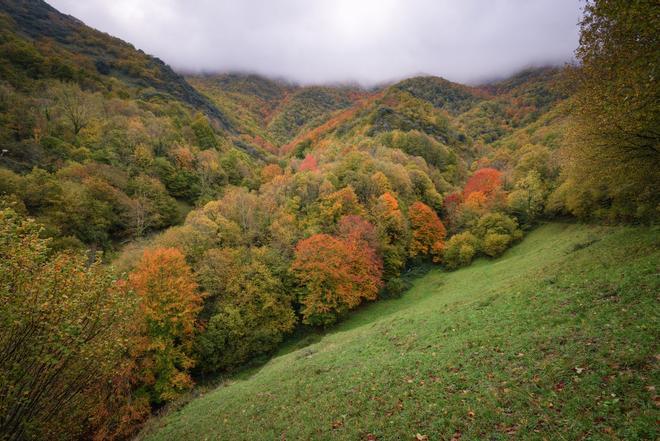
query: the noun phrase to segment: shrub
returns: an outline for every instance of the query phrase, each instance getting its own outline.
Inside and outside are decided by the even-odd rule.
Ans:
[[[455,269],[470,264],[478,249],[478,240],[471,232],[464,232],[453,236],[447,241],[444,252],[443,260],[448,269]]]
[[[474,233],[482,243],[482,251],[489,256],[494,257],[499,255],[504,252],[509,245],[522,237],[522,231],[518,229],[518,225],[516,221],[510,217],[500,213],[487,213],[480,218],[473,230]]]

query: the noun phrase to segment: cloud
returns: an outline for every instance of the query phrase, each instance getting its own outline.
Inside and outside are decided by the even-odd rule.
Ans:
[[[355,81],[365,84],[372,84],[422,73],[442,76],[451,80],[470,83],[507,75],[530,65],[558,64],[569,61],[578,42],[577,23],[580,17],[580,0],[111,0],[48,0],[51,5],[86,22],[90,26],[119,37],[185,71],[249,71],[306,83]]]

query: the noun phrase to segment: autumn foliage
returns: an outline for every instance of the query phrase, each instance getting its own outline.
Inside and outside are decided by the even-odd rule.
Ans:
[[[464,187],[463,196],[466,201],[472,193],[479,192],[483,193],[486,198],[490,199],[494,197],[500,189],[502,185],[502,173],[496,169],[490,168],[483,168],[476,171],[468,180]]]
[[[191,385],[192,381],[187,371],[194,363],[189,353],[193,339],[197,314],[201,308],[202,298],[198,292],[191,269],[186,263],[183,255],[177,248],[158,248],[145,251],[135,270],[129,277],[129,285],[140,297],[140,307],[145,323],[145,340],[141,362],[140,377],[154,402],[172,399]]]
[[[316,171],[318,168],[317,162],[314,156],[308,154],[300,164],[299,169],[299,171],[303,172],[306,171]]]
[[[50,253],[49,241],[39,237],[40,229],[33,221],[23,219],[11,209],[0,210],[0,438],[10,440],[45,439],[74,439],[90,428],[87,424],[100,425],[106,422],[94,413],[101,406],[116,374],[123,364],[129,341],[135,330],[132,324],[135,317],[135,298],[119,287],[99,261],[89,264],[87,256],[77,253]]]
[[[417,256],[432,256],[434,261],[440,261],[444,247],[444,240],[446,236],[446,229],[433,209],[421,202],[417,201],[409,208],[409,214],[412,231],[412,238],[410,246],[410,255],[414,257]]]
[[[299,242],[296,248],[292,269],[299,284],[302,288],[301,301],[302,305],[303,322],[314,325],[325,325],[335,322],[340,315],[357,306],[364,300],[374,300],[381,286],[382,263],[375,251],[365,241],[352,235],[343,240],[326,234],[317,234]]]

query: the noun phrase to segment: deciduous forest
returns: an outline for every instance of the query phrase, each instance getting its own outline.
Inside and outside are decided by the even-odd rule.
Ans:
[[[467,86],[427,75],[373,88],[354,86],[308,86],[242,73],[178,74],[162,61],[117,38],[95,30],[39,0],[0,0],[0,440],[131,440],[157,415],[173,413],[197,396],[278,355],[298,348],[302,357],[313,357],[295,345],[331,333],[365,313],[413,299],[426,277],[447,277],[436,283],[439,296],[465,273],[479,286],[477,267],[527,265],[504,259],[553,224],[624,230],[639,240],[638,257],[650,253],[630,289],[638,291],[637,302],[620,306],[647,317],[643,332],[610,341],[614,345],[643,343],[653,359],[624,365],[626,378],[607,404],[618,410],[631,395],[642,410],[622,420],[596,409],[567,410],[601,417],[583,439],[657,439],[658,361],[657,223],[660,212],[660,89],[658,85],[660,6],[654,1],[593,0],[585,2],[575,64],[530,68],[497,82]],[[320,430],[311,417],[292,438],[266,430],[241,437],[218,429],[210,439],[462,439],[556,439],[542,424],[523,432],[524,423],[471,427],[474,418],[489,418],[487,392],[460,424],[450,419],[405,438],[377,422],[344,434],[347,409]],[[204,432],[170,432],[150,428],[156,439],[204,439]],[[469,316],[436,330],[469,334]],[[418,331],[404,327],[408,331],[391,340],[403,357],[407,338]],[[615,286],[596,279],[603,299],[620,295]],[[520,394],[501,412],[518,415],[526,398]],[[392,401],[383,412],[403,416],[403,401]],[[464,369],[473,362],[466,355],[447,369]],[[594,238],[575,243],[575,252],[605,239]],[[331,358],[306,374],[335,369]],[[580,265],[606,264],[608,251]],[[567,381],[543,386],[560,395]],[[552,276],[543,278],[554,290],[564,286]],[[488,306],[492,298],[473,303],[474,312]],[[549,261],[556,258],[554,245],[545,245]],[[609,382],[608,375],[594,371],[595,381]],[[455,388],[470,391],[469,381],[463,378]],[[360,363],[354,366],[333,374],[347,377]],[[582,367],[571,366],[573,376],[582,378]],[[377,403],[377,392],[363,400]],[[607,310],[613,324],[618,312]]]

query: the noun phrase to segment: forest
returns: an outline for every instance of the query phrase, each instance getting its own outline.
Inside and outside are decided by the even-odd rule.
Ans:
[[[408,275],[426,267],[451,272],[470,265],[476,259],[496,259],[540,225],[552,221],[606,225],[656,225],[660,211],[660,90],[657,86],[659,7],[655,1],[592,0],[585,4],[575,65],[529,68],[509,78],[479,86],[460,85],[438,77],[417,77],[370,89],[354,86],[303,86],[253,74],[225,73],[179,75],[159,60],[118,39],[88,27],[39,0],[0,0],[0,440],[132,440],[153,414],[192,394],[198,385],[209,384],[269,358],[292,336],[328,331],[365,305],[401,297],[412,285]]]

